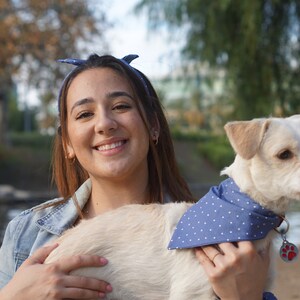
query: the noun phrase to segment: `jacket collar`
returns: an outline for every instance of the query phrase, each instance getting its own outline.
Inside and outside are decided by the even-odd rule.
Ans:
[[[69,228],[74,224],[78,217],[78,212],[74,203],[77,200],[79,207],[82,209],[88,200],[90,196],[91,190],[91,180],[89,179],[83,183],[75,193],[76,197],[72,197],[65,202],[60,204],[55,205],[55,202],[58,202],[62,200],[60,197],[51,201],[54,205],[43,209],[44,204],[41,205],[35,208],[37,209],[41,209],[41,214],[36,221],[37,226],[44,230],[56,235],[61,235],[65,230]],[[49,202],[45,203],[49,205]]]

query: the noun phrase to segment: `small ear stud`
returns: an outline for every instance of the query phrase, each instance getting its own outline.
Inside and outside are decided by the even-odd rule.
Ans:
[[[72,157],[68,152],[65,156],[65,159],[69,161],[70,164],[74,164],[76,159],[76,156]]]
[[[157,145],[158,143],[159,134],[158,131],[155,130],[152,135],[152,139],[154,144]]]

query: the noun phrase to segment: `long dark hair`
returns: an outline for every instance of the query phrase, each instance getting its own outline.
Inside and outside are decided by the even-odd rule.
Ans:
[[[86,70],[96,68],[110,68],[128,80],[134,92],[137,106],[143,121],[151,137],[151,129],[153,124],[157,124],[159,129],[159,136],[158,143],[155,145],[150,137],[149,141],[150,145],[147,158],[148,162],[149,178],[150,203],[163,203],[163,198],[165,194],[169,195],[172,201],[194,201],[193,197],[185,181],[180,174],[177,165],[175,157],[174,149],[168,124],[164,114],[162,106],[152,85],[145,75],[122,61],[110,55],[99,56],[95,54],[89,57],[84,63],[74,68],[65,79],[61,88],[59,96],[59,129],[55,139],[53,154],[53,178],[60,194],[65,199],[70,198],[84,181],[88,180],[88,175],[77,160],[71,162],[66,156],[65,150],[68,139],[67,122],[67,109],[66,100],[69,87],[74,78],[79,74]]]

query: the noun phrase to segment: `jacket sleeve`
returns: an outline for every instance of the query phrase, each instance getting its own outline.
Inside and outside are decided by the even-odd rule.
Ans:
[[[14,220],[10,221],[6,229],[4,237],[0,251],[0,289],[2,289],[10,280],[15,272],[15,261],[14,257],[15,241],[14,234],[15,236],[15,230],[17,227],[19,222],[18,219],[12,219]]]
[[[14,275],[17,270],[24,261],[28,258],[31,241],[34,237],[34,232],[30,230],[30,226],[27,226],[31,223],[31,210],[28,210],[21,213],[21,214],[10,221],[6,229],[2,244],[0,251],[0,289],[4,287],[11,279]]]

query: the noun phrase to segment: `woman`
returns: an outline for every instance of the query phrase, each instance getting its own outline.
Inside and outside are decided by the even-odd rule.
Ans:
[[[172,142],[168,126],[156,93],[146,76],[129,65],[136,55],[130,55],[121,60],[108,55],[103,56],[91,55],[87,61],[70,59],[62,61],[78,66],[65,78],[59,97],[59,117],[60,123],[55,142],[53,161],[53,173],[58,190],[62,197],[26,211],[9,223],[0,253],[0,299],[91,299],[102,298],[114,288],[109,283],[94,279],[69,275],[69,272],[81,267],[100,267],[109,263],[104,257],[90,256],[82,256],[70,257],[48,265],[42,264],[57,244],[45,246],[68,228],[77,224],[81,218],[91,218],[104,212],[131,203],[147,204],[156,202],[161,203],[184,200],[193,201],[193,197],[177,169]],[[196,255],[208,274],[214,290],[220,299],[262,299],[263,290],[268,267],[268,256],[258,254],[250,242],[241,242],[236,245],[226,243],[219,245],[219,250],[210,246],[195,250]]]

